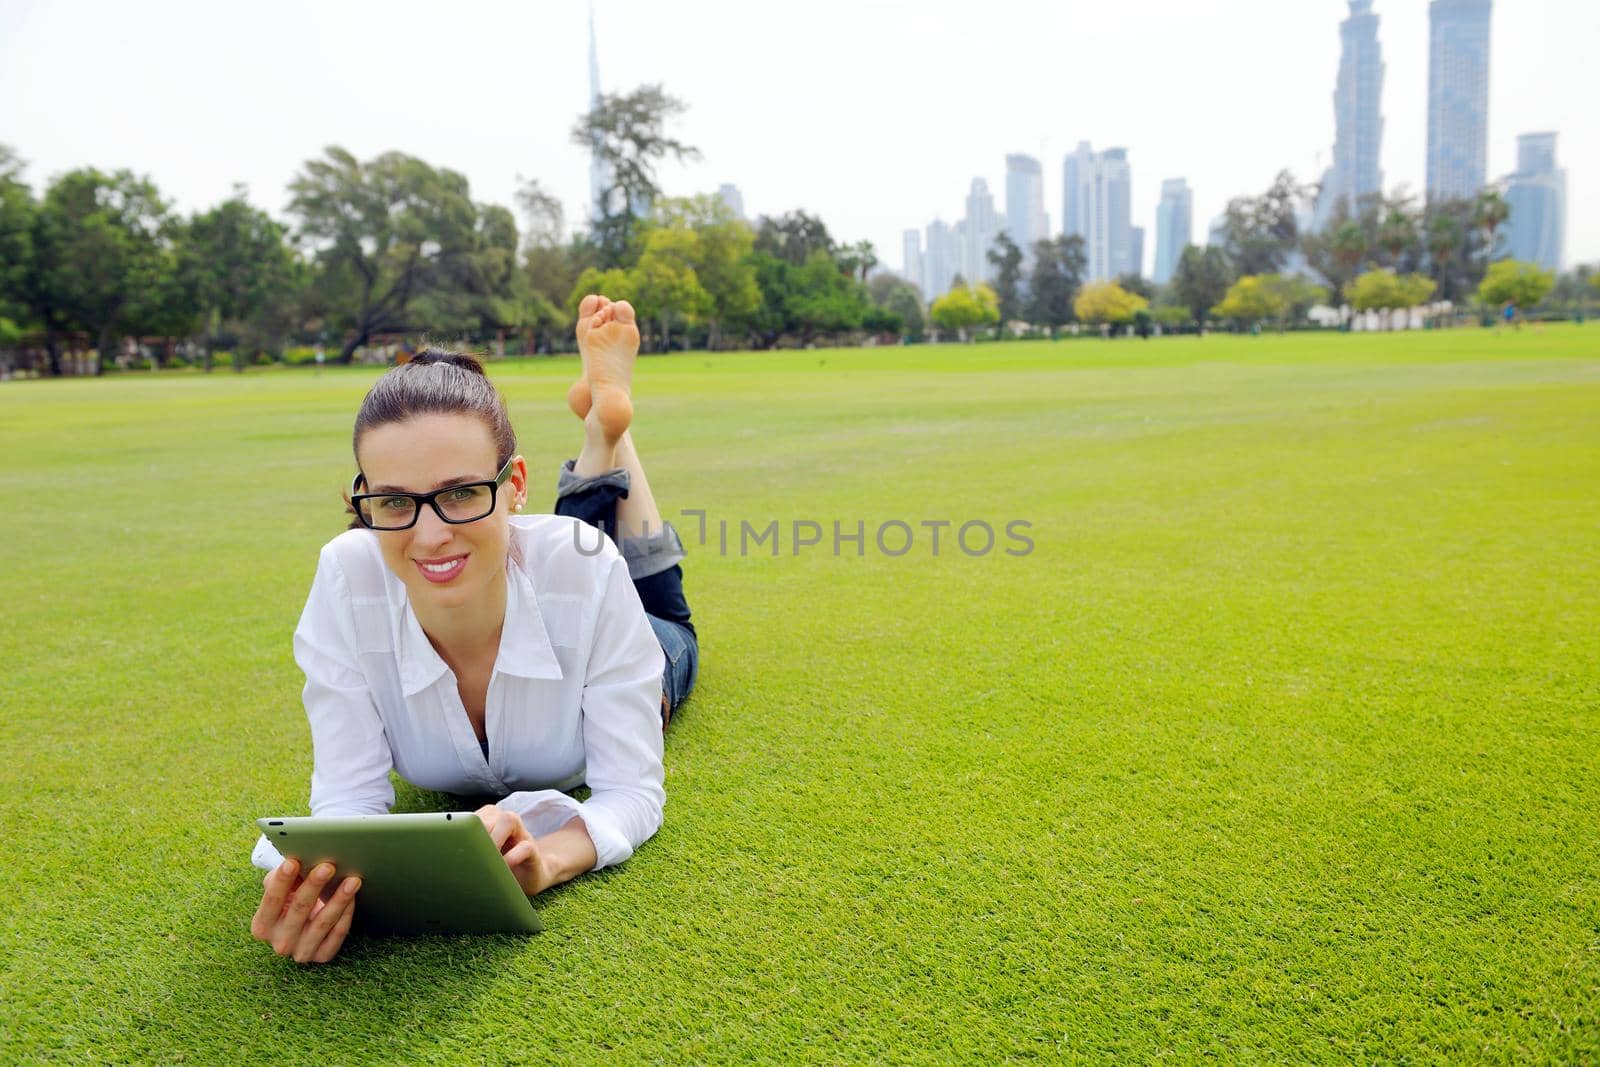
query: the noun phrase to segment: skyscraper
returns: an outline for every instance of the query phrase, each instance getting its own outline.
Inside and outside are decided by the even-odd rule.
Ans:
[[[1131,222],[1131,171],[1125,148],[1111,148],[1098,153],[1088,153],[1086,159],[1080,155],[1079,190],[1077,201],[1078,221],[1085,244],[1087,280],[1096,281],[1110,279],[1133,270],[1133,238]],[[1080,153],[1088,147],[1080,144]]]
[[[1062,235],[1087,237],[1086,208],[1083,201],[1086,176],[1093,165],[1094,155],[1089,141],[1081,141],[1073,152],[1067,154],[1063,160]]]
[[[1128,253],[1126,257],[1124,273],[1143,277],[1143,259],[1145,235],[1144,227],[1134,226],[1129,229]]]
[[[1426,190],[1429,200],[1476,196],[1486,181],[1491,0],[1432,0],[1430,7],[1430,39]]]
[[[1022,154],[1007,154],[1006,159],[1006,228],[1011,239],[1022,251],[1025,263],[1031,263],[1034,243],[1048,236],[1048,220],[1044,212],[1042,167],[1036,158]]]
[[[745,216],[742,195],[736,185],[729,183],[723,183],[719,188],[717,194],[718,199],[739,219],[744,220]]]
[[[1380,161],[1383,124],[1380,107],[1384,69],[1378,37],[1379,17],[1372,12],[1372,0],[1349,0],[1350,14],[1340,25],[1341,58],[1334,97],[1336,131],[1332,165],[1325,171],[1313,226],[1320,231],[1333,217],[1342,202],[1354,216],[1360,198],[1381,192],[1382,176]]]
[[[957,242],[951,228],[941,220],[935,219],[926,226],[926,238],[923,256],[923,294],[925,299],[931,300],[947,292],[958,269],[958,253]]]
[[[1151,280],[1158,284],[1164,284],[1170,280],[1185,246],[1192,242],[1193,224],[1192,193],[1183,177],[1164,181],[1161,188],[1161,197],[1156,213],[1155,257]]]
[[[988,260],[987,255],[1001,226],[995,210],[993,198],[984,179],[980,177],[972,180],[966,204],[964,253],[962,271],[967,281],[972,283],[993,278],[995,272]]]
[[[1505,199],[1511,210],[1504,229],[1507,252],[1512,258],[1535,263],[1548,270],[1559,270],[1562,264],[1566,209],[1566,172],[1555,164],[1556,134],[1552,132],[1522,134],[1518,139],[1518,169],[1505,179]]]
[[[610,188],[612,180],[610,168],[597,154],[591,153],[589,173],[591,194],[588,209],[591,221],[597,221],[601,215],[600,203]],[[592,4],[589,13],[589,65],[590,105],[591,111],[599,105],[601,93],[597,54],[597,42]]]
[[[921,231],[914,229],[905,229],[903,233],[903,265],[902,276],[907,280],[925,292],[924,267],[921,240]]]

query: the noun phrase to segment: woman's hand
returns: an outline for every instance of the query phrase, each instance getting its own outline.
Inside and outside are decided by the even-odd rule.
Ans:
[[[526,895],[533,896],[550,887],[556,880],[536,840],[526,828],[520,815],[492,804],[486,804],[475,811]]]
[[[320,863],[304,880],[298,877],[299,861],[291,856],[265,876],[262,901],[251,922],[251,932],[256,939],[267,942],[278,955],[290,955],[299,963],[325,963],[331,961],[341,948],[353,921],[355,895],[360,886],[360,878],[352,875],[336,885],[331,884],[335,869],[332,863]]]

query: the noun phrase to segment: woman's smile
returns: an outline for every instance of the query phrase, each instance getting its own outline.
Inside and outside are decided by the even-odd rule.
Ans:
[[[431,583],[442,584],[450,582],[462,572],[469,554],[463,554],[431,560],[414,560],[424,577]]]

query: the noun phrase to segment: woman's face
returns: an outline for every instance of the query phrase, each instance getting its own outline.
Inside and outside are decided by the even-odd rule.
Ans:
[[[512,509],[526,500],[526,466],[521,456],[513,457],[509,476],[496,492],[493,513],[470,523],[445,523],[431,506],[422,506],[412,527],[400,531],[375,531],[388,567],[405,583],[414,604],[427,606],[426,610],[459,608],[492,596],[493,585],[504,573]],[[366,482],[362,492],[400,491],[422,494],[459,483],[493,480],[501,469],[490,430],[483,420],[466,414],[430,414],[367,429],[358,443],[357,460]]]

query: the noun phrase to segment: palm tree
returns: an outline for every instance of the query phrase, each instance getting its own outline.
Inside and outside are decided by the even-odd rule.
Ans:
[[[1496,230],[1509,219],[1510,206],[1497,189],[1489,188],[1479,193],[1475,205],[1475,221],[1486,233],[1486,257],[1493,260],[1496,244]]]

